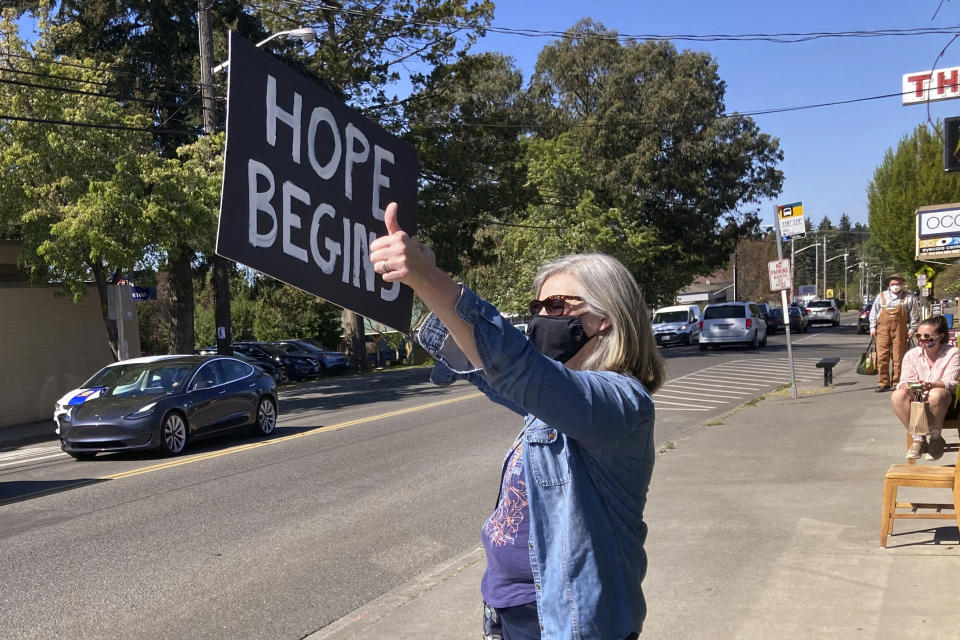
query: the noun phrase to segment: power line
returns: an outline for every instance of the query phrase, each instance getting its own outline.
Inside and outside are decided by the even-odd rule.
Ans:
[[[533,130],[564,126],[571,128],[591,129],[644,126],[656,127],[671,124],[669,120],[659,121],[629,121],[598,123],[594,122],[566,123],[559,122],[549,123],[517,122],[513,123],[503,122],[448,122],[415,120],[407,118],[392,118],[381,123],[397,126],[414,124],[438,127],[461,128],[475,128]],[[814,109],[896,97],[910,92],[900,92],[814,104],[718,114],[704,118],[710,120],[745,117]],[[68,121],[47,121],[40,119],[28,119],[24,121],[34,121],[66,125],[75,124]],[[75,126],[94,126],[89,123],[77,122]],[[0,79],[0,83],[7,82],[17,84],[17,81],[7,81]],[[0,119],[12,119],[12,116],[0,116]],[[159,132],[161,129],[141,129]],[[189,108],[204,109],[200,105]],[[90,94],[103,97],[103,94]],[[58,88],[46,87],[57,91]],[[176,106],[185,107],[185,104]]]
[[[14,67],[0,66],[0,70],[14,74],[35,77],[60,81],[77,84],[86,84],[105,87],[114,87],[115,83],[107,82],[109,81],[77,78],[51,73],[45,73],[34,71],[30,71]],[[195,94],[185,91],[177,91],[155,88],[157,95],[172,97],[188,97]],[[109,74],[109,71],[102,71],[103,74]]]
[[[27,60],[37,63],[50,64],[63,67],[74,68],[112,74],[116,76],[124,76],[132,78],[142,78],[143,74],[129,72],[107,65],[94,66],[60,60],[53,58],[38,58],[34,56],[9,52],[3,52],[0,57],[8,57]],[[198,86],[195,82],[179,79],[169,78],[158,76],[152,81],[177,84],[189,89]]]
[[[394,124],[420,124],[441,127],[445,126],[465,128],[498,128],[534,130],[559,126],[566,126],[570,128],[602,128],[648,126],[662,126],[670,121],[632,121],[597,123],[586,122],[574,123],[541,123],[519,122],[515,123],[451,122],[446,123],[437,121],[429,122],[397,118],[389,121]],[[752,110],[748,111],[717,114],[706,119],[719,119],[747,117],[813,109],[897,97],[914,92],[912,90],[905,92],[898,92],[865,97],[803,105]]]
[[[54,125],[59,126],[71,126],[85,128],[144,132],[158,134],[187,134],[191,132],[185,130],[169,129],[165,129],[154,127],[138,127],[125,125],[59,120],[21,116],[17,116],[8,114],[0,114],[0,120]]]
[[[188,104],[190,100],[180,103],[161,101],[144,98],[126,97],[87,91],[65,87],[60,87],[15,80],[0,78],[0,84],[42,89],[66,94],[87,96],[104,99],[109,99],[121,102],[131,102],[147,104],[154,106],[160,106],[179,107],[179,110],[185,108]],[[207,109],[201,105],[194,105],[189,108],[203,110]]]
[[[297,2],[290,0],[278,0],[283,4],[299,10],[325,11],[357,16],[375,18],[411,26],[432,27],[443,27],[453,29],[480,29],[489,32],[528,37],[544,37],[562,39],[589,39],[619,41],[653,40],[662,41],[719,42],[725,41],[744,42],[764,41],[773,43],[790,44],[822,39],[900,37],[952,34],[960,30],[960,25],[947,27],[923,27],[900,29],[765,33],[723,34],[667,34],[645,33],[632,34],[565,31],[510,27],[488,26],[467,23],[447,22],[436,20],[413,20],[400,18],[380,12],[334,6],[325,3]]]

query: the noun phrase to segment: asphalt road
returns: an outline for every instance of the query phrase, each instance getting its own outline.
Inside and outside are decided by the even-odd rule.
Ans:
[[[657,394],[657,442],[662,444],[679,440],[694,433],[706,423],[744,403],[782,386],[791,384],[791,373],[785,333],[769,336],[767,347],[753,349],[739,345],[700,352],[697,345],[660,348],[668,366],[668,382]],[[791,334],[794,375],[800,380],[823,380],[823,371],[815,366],[820,359],[830,356],[856,360],[866,347],[870,337],[856,333],[857,312],[848,312],[841,315],[841,326],[815,325],[802,334]]]
[[[264,440],[239,437],[213,441],[174,460],[138,455],[104,455],[91,462],[76,462],[44,444],[0,456],[0,632],[2,638],[303,638],[417,575],[477,547],[480,527],[495,500],[502,457],[520,427],[520,418],[480,397],[465,383],[438,389],[428,383],[425,369],[358,378],[332,378],[283,393],[277,436]],[[658,395],[658,442],[679,439],[744,401],[784,384],[786,353],[782,335],[771,338],[766,349],[725,349],[700,353],[695,346],[664,349],[671,380]],[[805,372],[821,376],[811,362],[827,354],[855,358],[867,342],[849,326],[819,329],[795,338],[794,353]]]

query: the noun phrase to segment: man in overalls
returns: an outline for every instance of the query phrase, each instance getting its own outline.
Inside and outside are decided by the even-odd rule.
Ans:
[[[878,378],[878,392],[886,392],[896,387],[900,380],[901,363],[907,350],[907,342],[916,331],[920,317],[919,306],[915,297],[903,289],[904,278],[898,274],[893,274],[887,278],[885,282],[887,289],[877,296],[872,307],[870,317],[870,335],[876,338]],[[892,377],[889,371],[892,360]]]

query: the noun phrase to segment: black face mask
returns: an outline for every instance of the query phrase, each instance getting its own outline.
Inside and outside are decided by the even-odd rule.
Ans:
[[[559,362],[564,363],[574,356],[593,337],[588,337],[581,323],[580,316],[559,315],[561,316],[536,315],[528,323],[527,334],[539,352]]]

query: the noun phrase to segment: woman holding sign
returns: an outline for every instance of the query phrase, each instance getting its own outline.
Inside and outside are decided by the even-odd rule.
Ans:
[[[395,203],[386,209],[387,235],[372,242],[370,258],[385,281],[400,281],[412,287],[433,313],[418,331],[421,344],[439,359],[432,378],[437,383],[450,382],[458,375],[466,377],[494,400],[524,416],[524,426],[505,458],[497,507],[482,529],[488,565],[481,586],[488,618],[500,620],[505,640],[540,638],[619,640],[638,637],[646,611],[641,585],[646,569],[644,507],[655,455],[653,393],[663,382],[666,369],[657,351],[641,291],[630,273],[616,259],[600,254],[569,255],[544,265],[535,281],[536,298],[530,304],[529,339],[504,320],[496,308],[437,268],[430,250],[398,228]]]

